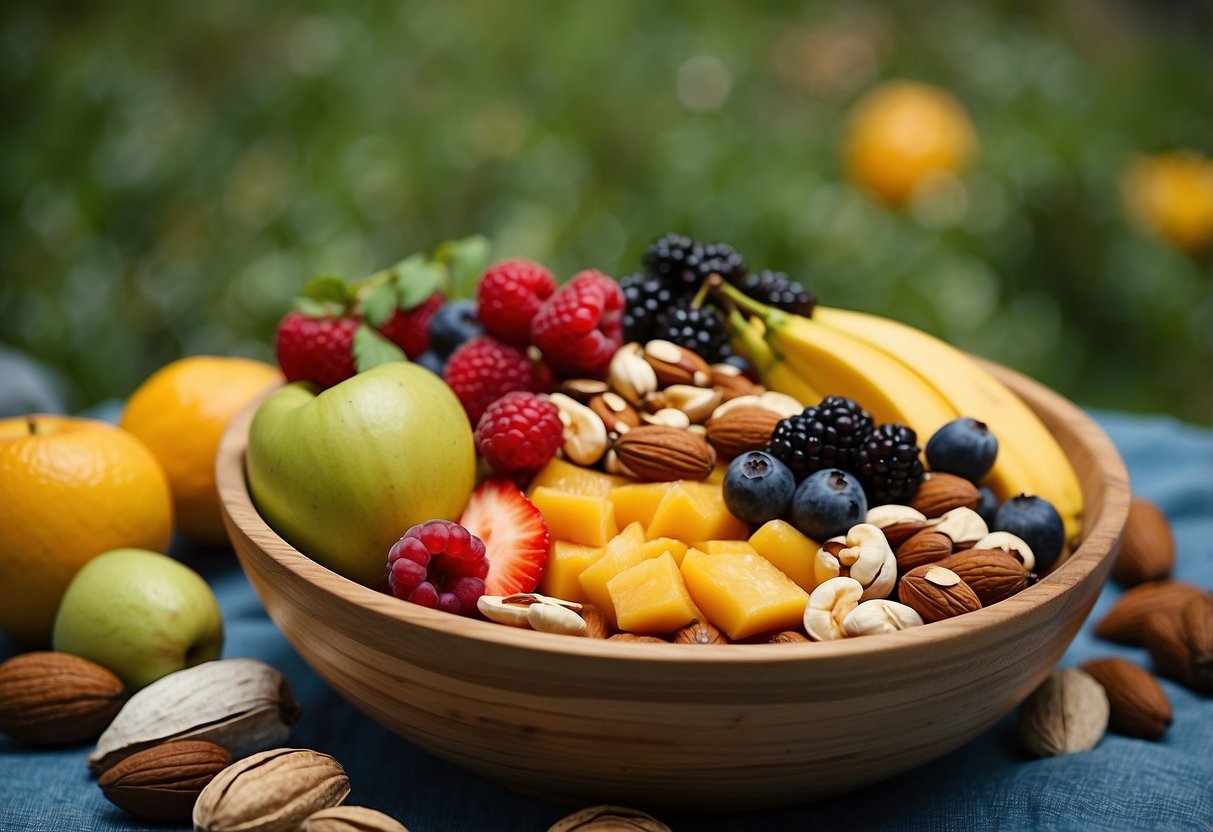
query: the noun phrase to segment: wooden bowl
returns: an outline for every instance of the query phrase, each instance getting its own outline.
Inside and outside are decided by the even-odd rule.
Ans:
[[[616,642],[545,634],[455,616],[405,603],[340,577],[292,548],[257,515],[246,488],[243,464],[252,408],[231,423],[218,454],[218,481],[228,531],[243,567],[273,621],[314,670],[351,703],[391,730],[438,756],[522,793],[559,802],[615,802],[630,805],[724,811],[798,803],[862,787],[944,755],[986,730],[1024,699],[1051,671],[1090,612],[1119,549],[1130,497],[1126,469],[1110,440],[1082,411],[1045,387],[1004,369],[992,367],[1040,415],[1070,456],[1081,482],[1086,509],[1084,538],[1071,556],[1044,580],[1002,603],[953,619],[897,633],[824,643],[705,646]]]

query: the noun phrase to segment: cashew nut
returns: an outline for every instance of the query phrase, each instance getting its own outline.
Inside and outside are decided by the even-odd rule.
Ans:
[[[655,370],[644,358],[644,349],[639,343],[631,342],[620,347],[614,354],[608,366],[608,381],[612,389],[635,406],[640,407],[645,397],[658,390],[658,382]]]
[[[807,634],[815,641],[837,640],[845,637],[842,622],[859,604],[864,588],[858,581],[847,577],[836,577],[828,580],[819,585],[810,595],[805,611],[803,621]]]
[[[815,577],[820,583],[838,576],[849,577],[858,581],[863,588],[863,600],[887,597],[892,590],[897,578],[897,565],[895,556],[883,532],[872,524],[863,523],[853,526],[841,540],[843,544],[841,548],[836,545],[823,545],[818,552],[814,565]],[[840,539],[833,539],[826,544],[835,544]]]
[[[913,609],[903,604],[887,599],[873,599],[860,603],[844,619],[842,625],[846,636],[850,637],[892,632],[924,624],[921,616]]]
[[[887,527],[907,522],[925,524],[927,519],[923,513],[909,506],[897,504],[885,504],[869,508],[864,521],[883,530]]]
[[[541,602],[532,604],[527,609],[527,620],[530,626],[537,631],[569,635],[579,635],[585,632],[587,628],[585,620],[579,615],[566,607],[555,604]]]
[[[1029,545],[1021,538],[1009,532],[1003,531],[996,531],[988,534],[976,542],[971,548],[976,549],[1000,549],[1009,553],[1021,560],[1026,571],[1031,572],[1035,566],[1035,556]]]
[[[578,465],[590,466],[597,462],[606,451],[609,443],[606,427],[600,416],[587,406],[562,393],[553,393],[548,397],[558,410],[559,417],[564,427],[562,451],[567,458]]]
[[[971,548],[972,544],[986,536],[989,532],[987,524],[976,511],[967,507],[957,507],[946,512],[938,518],[927,522],[926,527],[944,534],[953,541],[954,548]]]

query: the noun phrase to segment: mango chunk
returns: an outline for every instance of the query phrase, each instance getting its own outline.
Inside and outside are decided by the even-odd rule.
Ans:
[[[809,595],[761,555],[726,553],[711,555],[691,548],[684,558],[680,571],[692,599],[710,622],[734,640],[765,632],[799,628],[802,622]]]
[[[735,553],[740,554],[759,554],[758,550],[749,542],[745,540],[710,540],[695,543],[692,547],[707,554]]]
[[[688,592],[674,558],[667,552],[655,558],[645,560],[619,573],[606,584],[619,629],[636,633],[666,633],[680,629],[695,620],[698,612]]]
[[[749,541],[755,550],[779,569],[806,592],[812,592],[818,584],[814,574],[814,563],[820,544],[805,536],[788,522],[777,519],[768,522],[754,532]]]
[[[611,489],[633,481],[625,477],[608,474],[579,466],[559,458],[554,458],[534,475],[527,489],[527,495],[530,499],[534,491],[542,486],[571,494],[600,497],[606,497]]]
[[[606,497],[571,493],[544,486],[533,489],[530,500],[541,512],[551,538],[591,546],[603,546],[618,533],[613,505]]]
[[[640,522],[646,529],[651,524],[654,513],[667,492],[674,486],[671,482],[650,483],[641,483],[631,482],[611,489],[607,496],[615,506],[616,522],[622,527],[634,522]]]
[[[641,562],[644,558],[641,548],[645,542],[643,526],[638,522],[633,522],[608,542],[601,556],[596,561],[581,572],[578,579],[585,600],[600,608],[614,625],[615,621],[614,610],[606,584],[619,573]]]
[[[720,486],[708,483],[681,481],[672,486],[659,504],[647,529],[648,538],[672,537],[690,544],[697,541],[712,540],[745,539],[749,534],[749,527],[730,513],[725,505]]]
[[[645,559],[658,557],[662,554],[667,552],[671,554],[676,564],[680,566],[683,558],[688,550],[688,545],[682,541],[667,537],[661,537],[646,542],[642,547],[642,554]]]
[[[586,600],[579,580],[580,573],[603,555],[605,548],[572,543],[560,540],[553,540],[550,547],[549,558],[538,588],[540,593],[565,600],[580,602]]]

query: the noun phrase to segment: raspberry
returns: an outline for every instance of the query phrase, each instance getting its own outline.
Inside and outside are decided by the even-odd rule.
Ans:
[[[512,392],[506,394],[489,405],[476,426],[475,437],[477,450],[498,474],[509,475],[523,471],[534,471],[546,464],[563,442],[563,427],[556,406],[544,397],[525,392]]]
[[[489,405],[506,393],[518,390],[534,392],[540,389],[540,382],[535,368],[522,351],[488,336],[478,336],[458,347],[448,361],[444,370],[444,379],[462,403],[471,423],[475,426]]]
[[[552,273],[541,265],[525,259],[513,259],[494,264],[483,275],[477,291],[477,303],[480,319],[486,332],[504,342],[516,346],[525,346],[530,343],[531,322],[545,300],[556,292],[557,286]]]
[[[355,375],[357,371],[352,350],[353,336],[359,324],[358,319],[351,317],[309,317],[296,309],[286,314],[279,324],[275,335],[275,350],[278,363],[288,381],[310,381],[323,390]]]
[[[576,275],[560,290],[545,302],[531,323],[531,341],[542,350],[546,361],[557,373],[567,376],[602,377],[613,354],[622,344],[621,314],[624,307],[624,297],[618,283],[597,270],[586,270]]]
[[[488,573],[489,565],[484,542],[457,523],[435,519],[411,527],[391,548],[388,555],[388,582],[391,593],[400,599],[452,613],[470,615],[476,610],[477,599],[485,594],[485,578]]]
[[[380,327],[380,332],[404,351],[409,359],[415,360],[423,353],[430,349],[429,325],[431,320],[444,302],[441,293],[434,292],[425,301],[410,309],[397,309],[384,325]]]

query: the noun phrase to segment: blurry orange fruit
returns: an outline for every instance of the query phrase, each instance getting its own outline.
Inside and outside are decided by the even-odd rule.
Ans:
[[[848,176],[853,182],[896,207],[909,200],[919,186],[934,175],[955,173],[964,168],[977,150],[976,134],[965,110],[953,96],[939,88],[910,81],[892,81],[881,85],[864,96],[849,112],[842,150]]]
[[[230,419],[259,393],[282,380],[277,368],[265,363],[242,358],[197,356],[180,359],[160,368],[141,384],[130,397],[118,424],[144,442],[163,466],[171,488],[177,528],[184,536],[205,544],[222,544],[227,540],[222,521],[214,470],[219,442]]]
[[[1177,151],[1171,153],[1137,158],[1128,167],[1121,181],[1123,199],[1127,212],[1142,228],[1175,246],[1189,252],[1197,252],[1213,242],[1213,161],[1194,152]]]
[[[32,415],[0,420],[0,577],[0,628],[30,645],[47,644],[58,605],[67,586],[78,570],[94,556],[114,548],[135,547],[165,551],[172,532],[172,503],[167,479],[155,457],[139,440],[118,427],[97,420],[51,415]]]

